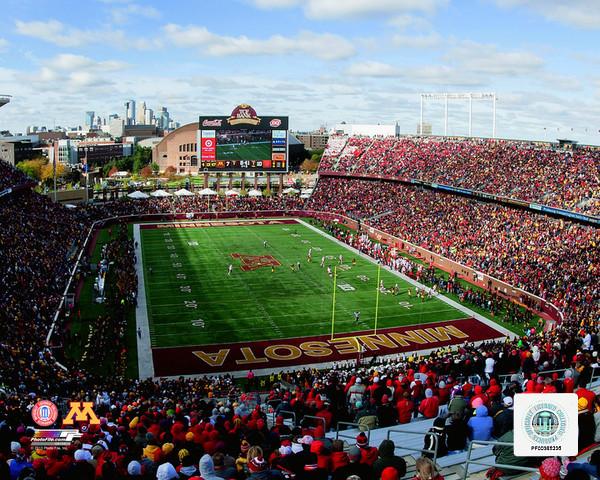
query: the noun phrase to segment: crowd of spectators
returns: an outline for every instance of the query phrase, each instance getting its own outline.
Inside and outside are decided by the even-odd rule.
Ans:
[[[349,137],[344,148],[339,148],[340,139],[336,138],[338,155],[331,153],[320,167],[321,171],[333,171],[357,175],[384,175],[401,179],[417,179],[539,203],[555,207],[596,215],[600,214],[600,149],[581,147],[570,150],[560,149],[527,142],[485,139],[458,139],[411,137],[387,137],[381,138]]]
[[[404,185],[395,182],[325,177],[320,180],[307,208],[344,214],[350,212],[356,217],[363,218],[367,224],[506,282],[550,301],[565,312],[566,320],[580,324],[595,324],[600,316],[600,285],[597,280],[600,274],[600,250],[596,228],[491,203],[486,203],[467,198]]]
[[[0,403],[0,448],[8,462],[0,462],[7,478],[24,480],[23,469],[33,478],[56,479],[151,479],[228,478],[232,479],[265,478],[344,479],[356,474],[360,480],[399,478],[406,472],[406,462],[396,455],[394,441],[387,440],[371,446],[363,432],[346,446],[325,436],[340,421],[354,421],[372,428],[411,422],[414,418],[435,419],[429,432],[424,429],[424,459],[419,459],[420,469],[435,469],[428,457],[440,458],[466,449],[470,440],[513,440],[512,408],[514,395],[523,392],[535,393],[576,392],[579,406],[579,451],[600,440],[600,416],[597,396],[586,388],[598,363],[598,331],[565,325],[552,332],[541,332],[509,340],[439,349],[426,356],[405,354],[364,364],[341,363],[326,371],[307,369],[284,372],[267,387],[263,399],[241,392],[228,376],[199,380],[128,381],[109,378],[93,386],[83,376],[72,380],[77,384],[72,398],[95,401],[95,410],[102,420],[99,427],[90,427],[78,441],[63,449],[33,449],[25,413],[39,396],[33,391],[25,403],[17,394]],[[495,448],[496,463],[545,468],[551,463],[527,457],[515,457],[510,449]],[[566,460],[557,464],[568,470],[583,468]],[[285,419],[288,411],[296,413],[296,424]],[[310,416],[323,418],[325,427],[313,420]],[[208,384],[219,388],[211,396]],[[274,411],[275,421],[269,422],[269,412]],[[435,433],[439,442],[432,441]]]
[[[424,449],[433,449],[432,433],[440,434],[445,442],[437,444],[438,457],[465,448],[469,439],[496,438],[510,440],[510,404],[515,392],[575,391],[580,399],[580,448],[600,439],[598,400],[586,387],[598,362],[598,299],[598,250],[593,230],[537,215],[455,197],[432,198],[433,194],[384,182],[322,179],[309,206],[344,214],[350,208],[358,218],[387,214],[373,219],[374,225],[548,297],[566,310],[569,321],[554,330],[531,329],[519,339],[440,349],[427,356],[405,355],[364,365],[337,364],[331,371],[301,370],[281,373],[281,382],[269,382],[267,398],[260,402],[256,395],[243,393],[230,376],[148,381],[124,379],[121,367],[113,375],[98,377],[76,364],[57,365],[53,351],[45,342],[67,279],[92,220],[126,214],[187,212],[209,210],[208,200],[198,198],[119,202],[70,210],[55,204],[45,197],[27,190],[0,199],[0,350],[0,478],[60,480],[127,479],[161,480],[178,479],[252,478],[345,479],[355,475],[361,480],[400,478],[405,466],[390,443],[371,446],[361,434],[349,448],[325,438],[326,431],[345,419],[375,426],[395,425],[419,418],[435,419],[432,429],[425,437]],[[93,401],[102,425],[90,428],[67,448],[33,449],[30,410],[41,397],[60,403],[65,399]],[[118,308],[136,303],[135,252],[121,227],[114,227],[115,233],[105,252],[115,279],[111,304],[117,309],[114,317],[98,325],[103,334],[94,345],[118,356],[122,353],[123,320]],[[302,208],[301,199],[269,197],[254,199],[210,199],[210,209],[243,211]],[[395,265],[418,278],[449,288],[427,270],[401,261]],[[426,456],[417,460],[417,478],[438,478],[435,465]],[[287,425],[279,414],[289,409],[297,414],[297,425]],[[359,248],[376,250],[375,245],[363,236],[351,239]],[[325,419],[326,430],[303,418],[311,414]],[[59,347],[65,337],[59,322],[52,347]],[[498,463],[515,461],[508,451],[498,450]],[[272,408],[277,416],[272,426],[266,415]],[[505,386],[502,375],[511,375]]]
[[[13,188],[25,184],[32,182],[28,177],[19,170],[13,167],[6,162],[0,161],[0,192],[8,188]]]

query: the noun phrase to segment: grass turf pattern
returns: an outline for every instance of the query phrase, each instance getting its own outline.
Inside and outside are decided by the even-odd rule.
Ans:
[[[290,338],[331,333],[333,279],[327,273],[327,266],[337,266],[335,322],[335,335],[374,328],[378,266],[318,233],[300,224],[270,225],[222,226],[199,228],[141,229],[141,235],[148,314],[152,347],[165,347]],[[424,302],[415,297],[414,288],[386,270],[381,269],[381,279],[388,290],[398,283],[401,293],[397,295],[379,293],[378,328],[401,326],[464,318],[464,314],[436,298],[427,298]],[[270,266],[244,271],[240,259],[233,258],[231,254],[254,255],[272,255],[281,265],[272,270]],[[312,263],[307,261],[308,248],[312,248]],[[353,313],[360,310],[360,320],[356,324]],[[339,254],[343,255],[343,267],[339,267]],[[327,258],[323,269],[320,265],[323,256]],[[228,276],[228,267],[231,263],[234,271]],[[299,261],[301,270],[291,269]],[[412,297],[408,296],[407,289],[412,288]]]
[[[226,144],[222,145],[217,145],[216,152],[216,156],[217,160],[229,161],[236,160],[271,160],[271,142],[265,142],[263,143],[257,143],[230,145]]]

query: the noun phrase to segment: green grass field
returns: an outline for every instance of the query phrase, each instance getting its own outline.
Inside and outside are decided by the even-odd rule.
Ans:
[[[265,142],[263,143],[256,143],[241,145],[217,145],[216,152],[216,156],[217,160],[267,160],[271,159],[271,142]]]
[[[333,280],[320,265],[321,257],[326,256],[326,265],[338,265],[339,254],[343,255],[343,266],[337,269],[335,321],[335,334],[374,328],[378,266],[301,224],[268,225],[220,226],[201,228],[179,228],[141,229],[141,238],[146,297],[152,347],[163,347],[288,338],[331,333]],[[417,324],[462,318],[466,315],[434,297],[423,301],[407,294],[409,284],[382,268],[381,279],[387,288],[399,284],[401,295],[379,294],[378,328]],[[240,259],[232,258],[232,254],[255,255],[272,255],[281,265],[272,270],[270,266],[244,272]],[[353,313],[356,309],[360,311],[360,322],[355,324]],[[307,258],[308,248],[312,248],[313,260],[309,263]],[[300,261],[300,271],[293,271],[290,266]],[[232,274],[228,275],[229,264],[234,266]]]

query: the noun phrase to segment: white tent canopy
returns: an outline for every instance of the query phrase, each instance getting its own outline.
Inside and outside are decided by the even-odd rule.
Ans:
[[[169,193],[164,190],[160,189],[150,193],[151,196],[156,197],[169,197],[173,195]]]
[[[198,194],[199,195],[203,196],[208,195],[217,195],[217,192],[209,188],[205,188],[205,189],[199,191]]]
[[[262,196],[262,192],[259,190],[255,189],[251,189],[248,193],[249,196],[254,197]]]
[[[310,198],[311,194],[309,193],[304,193],[300,195],[301,200],[302,199],[305,199]]]
[[[175,192],[174,191],[174,195],[179,196],[193,196],[194,194],[190,191],[186,189],[182,188],[183,189],[180,189]]]
[[[288,194],[295,194],[299,193],[299,190],[296,189],[291,187],[289,187],[285,189],[284,188],[283,193]]]
[[[129,194],[128,193],[128,197],[134,199],[145,199],[149,198],[149,195],[143,192],[139,191],[135,191]]]
[[[225,192],[226,197],[227,196],[238,196],[241,194],[237,191],[232,189],[230,189]]]
[[[313,190],[312,188],[308,188],[306,189],[302,189],[301,193],[304,194],[308,194],[308,195],[312,194]]]

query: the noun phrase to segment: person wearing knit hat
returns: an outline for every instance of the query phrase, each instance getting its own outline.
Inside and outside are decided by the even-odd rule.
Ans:
[[[164,455],[169,455],[174,449],[175,448],[173,443],[164,443],[162,447],[162,451]]]
[[[378,457],[373,466],[374,474],[374,478],[380,478],[385,470],[390,467],[397,473],[398,477],[403,477],[406,473],[407,465],[406,467],[406,462],[402,457],[395,455],[395,445],[393,441],[386,439],[380,443],[378,451]]]
[[[438,415],[439,407],[439,398],[433,395],[432,389],[428,388],[425,391],[425,396],[426,398],[422,400],[419,406],[418,411],[426,418],[434,418]]]
[[[193,442],[195,438],[195,436],[193,432],[190,431],[185,434],[185,438],[186,442]]]
[[[177,479],[180,477],[171,463],[166,462],[160,465],[157,470],[156,475],[156,480],[170,480]]]
[[[386,467],[381,473],[380,479],[383,480],[398,480],[399,478],[398,473],[395,468],[391,467]]]
[[[360,448],[363,448],[368,447],[368,441],[367,437],[364,432],[361,432],[356,438],[356,446]]]
[[[128,464],[127,468],[127,472],[130,477],[134,477],[143,475],[142,474],[142,467],[140,463],[137,461],[133,460]]]
[[[540,480],[560,480],[560,471],[562,464],[558,459],[554,457],[550,457],[545,459],[542,463],[539,468],[540,476]]]
[[[361,453],[362,449],[355,446],[351,446],[347,453],[349,463],[338,468],[333,473],[332,480],[346,480],[353,475],[357,476],[361,479],[373,479],[375,478],[372,466],[361,462],[362,457]]]
[[[579,427],[578,440],[578,450],[581,451],[594,443],[596,428],[594,417],[588,408],[589,404],[587,399],[581,396],[578,401],[578,423]]]

